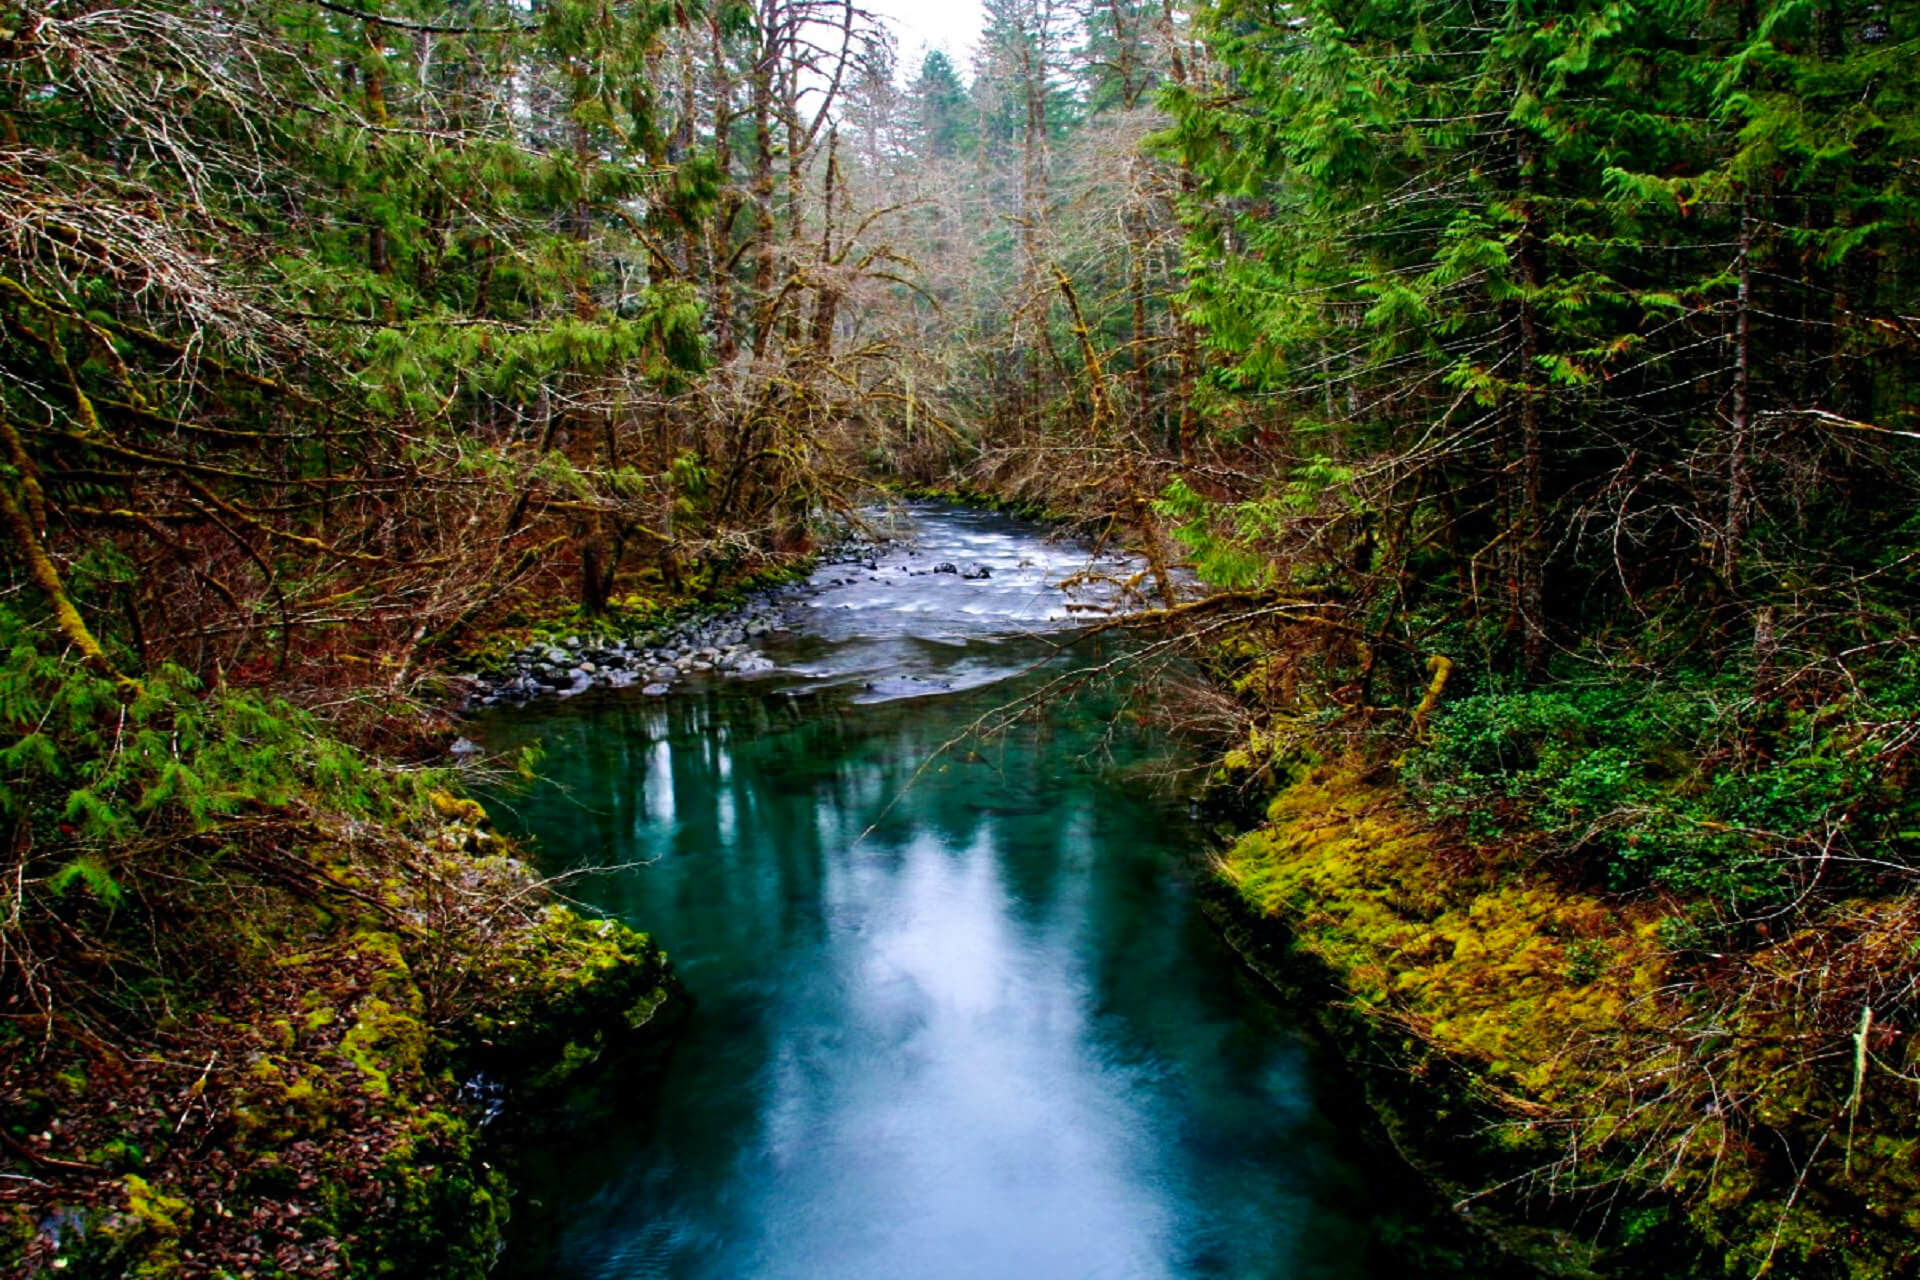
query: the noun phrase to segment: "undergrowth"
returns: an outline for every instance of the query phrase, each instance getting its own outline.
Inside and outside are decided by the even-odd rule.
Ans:
[[[1541,834],[1598,884],[1615,891],[1655,889],[1714,900],[1733,916],[1792,901],[1820,871],[1827,892],[1869,892],[1920,864],[1920,794],[1909,786],[1913,766],[1899,748],[1920,716],[1920,683],[1875,684],[1876,694],[1803,704],[1786,701],[1756,716],[1750,688],[1734,677],[1704,672],[1648,683],[1612,681],[1474,694],[1446,703],[1433,717],[1431,737],[1410,753],[1404,779],[1438,816],[1460,820],[1470,838],[1482,843]]]
[[[0,886],[0,1271],[21,1275],[483,1275],[494,1257],[507,1191],[480,1151],[481,1108],[462,1088],[477,1072],[514,1083],[517,1103],[565,1085],[593,1063],[653,1036],[673,989],[661,955],[641,934],[560,908],[445,770],[397,767],[337,739],[313,713],[250,690],[202,686],[184,671],[160,666],[135,683],[111,680],[47,646],[33,624],[0,607],[0,713],[12,744],[0,757]]]

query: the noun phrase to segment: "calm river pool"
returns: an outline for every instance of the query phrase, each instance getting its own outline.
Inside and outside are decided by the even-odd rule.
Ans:
[[[1167,776],[1179,756],[1164,738],[1138,731],[1120,690],[1079,696],[990,741],[968,736],[974,721],[1087,657],[1060,653],[1075,617],[1055,583],[1087,565],[1087,552],[1000,516],[916,507],[916,539],[863,565],[827,567],[787,608],[793,627],[764,645],[781,669],[759,678],[688,686],[664,699],[611,690],[490,715],[473,732],[495,751],[541,741],[547,782],[491,806],[503,826],[536,837],[545,871],[621,865],[568,883],[571,895],[652,934],[668,950],[694,1003],[664,1078],[634,1083],[597,1122],[523,1155],[503,1276],[711,1280],[1135,1280],[1368,1277],[1391,1270],[1373,1244],[1381,1214],[1351,1125],[1331,1121],[1321,1102],[1351,1088],[1309,1037],[1246,976],[1195,906],[1205,837]]]

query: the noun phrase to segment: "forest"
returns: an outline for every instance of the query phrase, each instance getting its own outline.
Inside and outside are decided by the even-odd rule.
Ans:
[[[914,52],[852,0],[0,0],[0,1269],[23,1275],[482,1275],[508,1198],[454,1082],[476,1064],[532,1064],[649,1021],[674,988],[649,940],[548,905],[447,761],[467,674],[524,637],[641,618],[785,573],[882,495],[939,493],[1039,514],[1143,557],[1134,627],[1189,660],[1176,718],[1211,751],[1210,785],[1244,816],[1220,877],[1336,991],[1347,1036],[1444,1097],[1460,1200],[1585,1240],[1581,1275],[1920,1275],[1920,99],[1920,6],[1897,0],[990,0],[972,59]]]

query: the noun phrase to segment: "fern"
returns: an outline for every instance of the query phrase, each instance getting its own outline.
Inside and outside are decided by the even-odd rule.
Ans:
[[[70,862],[58,869],[48,880],[48,886],[56,896],[63,896],[76,884],[83,885],[90,894],[105,905],[116,906],[122,901],[123,889],[104,866],[90,857],[83,857]]]

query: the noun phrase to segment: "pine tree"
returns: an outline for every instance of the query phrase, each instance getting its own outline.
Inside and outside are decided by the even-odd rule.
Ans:
[[[974,136],[966,91],[945,52],[935,50],[928,53],[909,91],[914,153],[924,162],[943,163],[965,158],[972,151]]]

